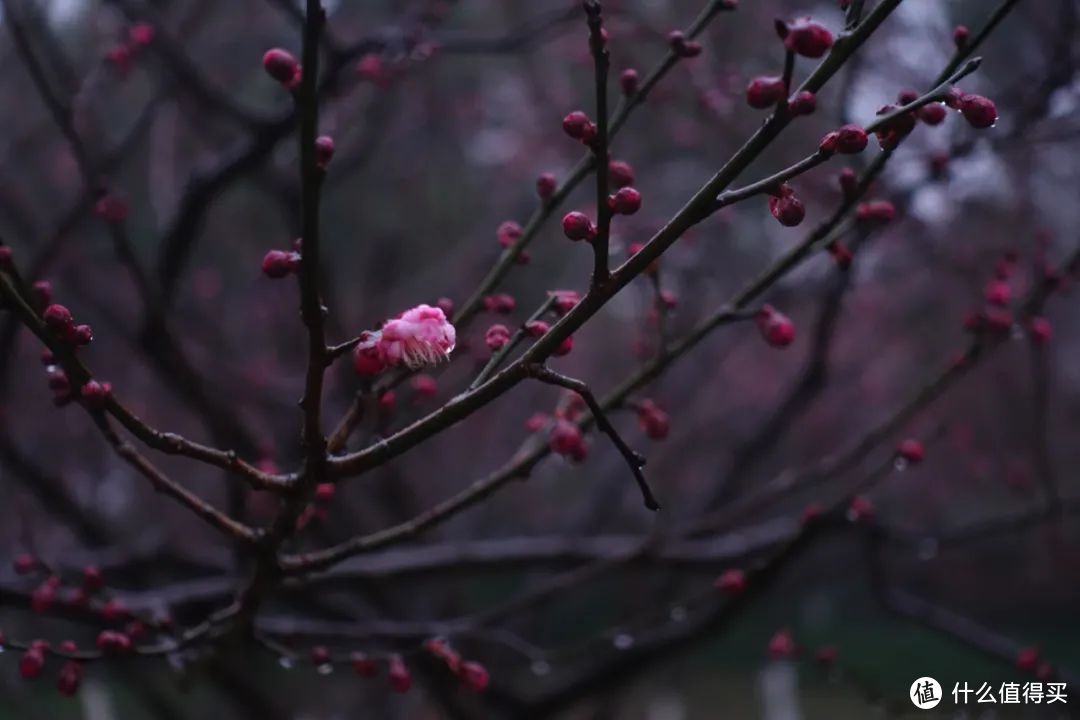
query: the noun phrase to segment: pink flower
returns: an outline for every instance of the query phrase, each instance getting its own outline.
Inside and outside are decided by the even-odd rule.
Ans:
[[[421,304],[386,322],[381,330],[363,333],[354,355],[357,371],[360,375],[368,377],[378,374],[388,366],[405,366],[413,370],[438,363],[448,358],[456,343],[456,330],[448,320],[443,310],[437,307]]]

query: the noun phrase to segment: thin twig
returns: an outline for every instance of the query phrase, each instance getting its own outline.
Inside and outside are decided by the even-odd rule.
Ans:
[[[660,505],[653,494],[642,471],[646,461],[644,457],[630,448],[609,421],[603,409],[587,385],[582,381],[565,376],[546,367],[533,365],[528,368],[529,375],[542,382],[570,390],[578,394],[587,404],[599,429],[609,437],[629,465],[643,497],[645,507],[653,511],[660,510]]]

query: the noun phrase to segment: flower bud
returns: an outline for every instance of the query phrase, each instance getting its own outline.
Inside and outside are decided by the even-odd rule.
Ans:
[[[500,350],[509,343],[511,335],[510,331],[505,324],[495,324],[488,329],[485,335],[485,343],[490,351],[495,352]]]
[[[609,174],[609,180],[613,187],[617,189],[633,185],[635,176],[632,166],[624,161],[614,160],[609,162],[608,172]]]
[[[562,221],[562,227],[565,236],[571,240],[578,241],[589,239],[595,234],[595,229],[587,216],[577,211],[573,211],[566,214]]]
[[[619,189],[616,193],[608,198],[608,207],[614,214],[631,215],[635,213],[640,209],[642,200],[640,192],[632,187],[624,187]]]
[[[770,197],[768,202],[770,211],[775,218],[784,226],[791,227],[799,225],[805,217],[805,208],[799,199],[794,195],[794,191],[787,184],[781,186],[779,195]]]
[[[785,97],[788,89],[780,76],[760,76],[752,79],[746,88],[746,99],[749,106],[756,109],[766,109],[773,106]]]
[[[988,128],[994,125],[998,117],[995,104],[990,100],[982,96],[971,94],[967,94],[962,96],[959,102],[959,109],[961,113],[971,126],[978,129]]]
[[[505,248],[509,248],[514,244],[522,237],[523,231],[522,227],[517,222],[511,221],[505,221],[497,228],[497,238],[499,245]]]
[[[944,105],[938,102],[932,102],[920,108],[917,112],[919,119],[923,121],[926,125],[934,126],[938,125],[944,121],[947,115],[946,109]]]
[[[925,450],[921,442],[916,439],[909,438],[902,441],[897,449],[897,455],[911,464],[917,464],[922,462],[925,458]]]
[[[793,116],[808,115],[812,114],[816,108],[816,97],[812,92],[806,91],[799,91],[791,100],[788,106],[788,110]]]
[[[823,56],[833,46],[833,37],[830,31],[823,26],[807,18],[800,18],[787,25],[787,33],[783,40],[785,48],[790,52],[809,58],[815,59]]]
[[[285,50],[279,48],[275,48],[266,52],[263,57],[263,66],[268,75],[288,89],[293,89],[299,84],[301,73],[300,67],[294,56]]]
[[[545,202],[551,199],[557,190],[557,180],[554,174],[548,173],[543,173],[537,178],[536,185],[536,189],[538,197]]]
[[[734,595],[739,594],[745,590],[747,583],[745,573],[740,569],[734,568],[726,571],[713,582],[715,588],[727,594]]]
[[[780,348],[790,345],[794,340],[796,332],[793,322],[785,315],[776,310],[771,305],[765,305],[757,315],[756,320],[761,335],[770,346]]]

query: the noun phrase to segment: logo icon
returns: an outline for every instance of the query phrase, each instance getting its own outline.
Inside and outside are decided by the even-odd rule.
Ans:
[[[922,709],[930,709],[935,707],[942,701],[942,687],[935,679],[928,677],[920,677],[911,684],[910,696],[915,707]]]

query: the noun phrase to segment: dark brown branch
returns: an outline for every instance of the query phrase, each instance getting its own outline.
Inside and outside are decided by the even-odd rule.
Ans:
[[[596,137],[591,146],[595,163],[597,222],[597,235],[592,241],[594,260],[591,286],[599,286],[607,282],[609,275],[609,246],[612,211],[608,204],[609,181],[608,176],[609,153],[608,82],[610,60],[605,38],[600,3],[596,0],[586,0],[584,6],[588,21],[590,50],[594,61],[596,118],[597,130]]]
[[[277,553],[282,542],[293,533],[301,513],[325,475],[327,455],[327,441],[323,434],[321,414],[323,387],[328,360],[324,323],[326,310],[322,302],[320,282],[320,196],[325,169],[318,164],[315,144],[318,133],[319,109],[318,95],[320,40],[326,24],[326,14],[320,0],[306,0],[302,58],[303,78],[294,99],[300,122],[300,162],[302,239],[300,280],[301,314],[308,336],[308,364],[301,407],[303,412],[302,438],[305,458],[304,470],[292,493],[276,517],[258,554],[254,576],[240,594],[240,618],[238,624],[244,631],[249,628],[265,596],[274,588],[280,575]]]
[[[257,539],[257,533],[253,529],[231,518],[169,478],[144,457],[130,444],[120,438],[110,425],[108,419],[102,414],[91,411],[97,424],[105,437],[118,456],[151,482],[156,490],[170,496],[212,526],[236,540],[251,544]]]
[[[584,382],[563,375],[543,366],[533,365],[527,367],[528,375],[542,382],[570,390],[578,394],[587,404],[599,429],[609,437],[629,466],[641,493],[646,508],[655,511],[660,509],[660,505],[653,494],[642,471],[646,461],[644,457],[630,448],[612,425],[590,389]]]
[[[246,480],[254,487],[263,489],[282,488],[291,483],[291,479],[266,473],[239,459],[234,452],[211,448],[188,440],[176,434],[159,431],[146,424],[111,394],[105,401],[104,409],[138,439],[153,449],[169,454],[182,455],[232,472]],[[0,277],[0,292],[23,324],[29,329],[51,350],[61,363],[76,393],[94,376],[66,344],[60,342],[44,326],[40,318],[6,277]]]

